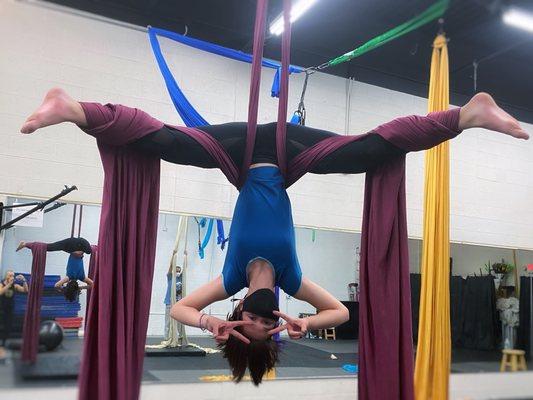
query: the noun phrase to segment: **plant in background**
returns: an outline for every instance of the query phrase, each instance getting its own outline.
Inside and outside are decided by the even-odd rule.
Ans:
[[[493,274],[507,274],[511,272],[515,269],[515,266],[511,264],[508,263],[507,264],[503,258],[501,262],[492,264],[490,260],[486,263],[484,264],[484,268],[485,272],[490,275]]]
[[[514,265],[508,263],[507,264],[503,258],[501,262],[502,263],[496,263],[492,264],[491,270],[496,274],[507,274],[513,271],[515,267]],[[489,260],[489,264],[490,266],[490,262]]]
[[[493,274],[492,273],[491,262],[489,259],[488,263],[485,263],[484,266],[485,272],[489,275]]]

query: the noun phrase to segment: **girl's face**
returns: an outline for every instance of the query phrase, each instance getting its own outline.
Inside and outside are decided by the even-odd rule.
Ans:
[[[253,324],[242,326],[242,333],[247,337],[251,339],[260,340],[267,340],[270,336],[267,332],[276,327],[277,321],[267,318],[262,317],[252,313],[243,310],[242,315],[242,321],[249,321],[253,322]]]

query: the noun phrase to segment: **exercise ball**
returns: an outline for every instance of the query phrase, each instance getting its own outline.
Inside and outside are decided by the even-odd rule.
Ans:
[[[44,346],[48,352],[49,351],[56,349],[61,343],[63,339],[64,335],[62,327],[58,323],[54,321],[49,320],[41,322],[39,333],[39,344]]]

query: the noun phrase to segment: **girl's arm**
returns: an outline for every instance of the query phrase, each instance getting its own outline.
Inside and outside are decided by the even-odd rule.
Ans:
[[[0,283],[0,295],[3,295],[10,287],[10,285],[9,284],[5,285],[2,283]]]
[[[225,291],[221,275],[219,277],[204,285],[174,304],[170,311],[170,316],[179,322],[189,326],[199,327],[200,316],[203,314],[200,310],[217,301],[223,300],[229,297]],[[202,327],[206,327],[207,319],[205,316],[202,322]],[[215,317],[207,317],[211,319]]]
[[[329,328],[337,326],[349,320],[349,311],[344,305],[326,290],[310,280],[304,277],[299,290],[294,296],[295,298],[309,303],[318,310],[317,314],[307,318],[308,322],[307,327],[308,330],[313,330]]]
[[[67,277],[62,278],[62,279],[55,283],[55,288],[60,289],[61,289],[63,285],[69,281],[69,278]]]
[[[21,285],[17,284],[15,285],[15,289],[19,292],[24,293],[28,293],[29,290],[27,282],[24,276],[23,275],[19,275],[15,278],[18,280],[23,282],[23,284]]]
[[[90,289],[93,287],[93,280],[87,277],[86,277],[83,282],[87,284],[87,287],[84,287]]]

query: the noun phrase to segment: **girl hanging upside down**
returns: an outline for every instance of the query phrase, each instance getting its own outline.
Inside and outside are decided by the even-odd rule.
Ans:
[[[90,278],[86,277],[84,269],[83,258],[84,254],[91,254],[92,250],[89,242],[83,238],[75,238],[73,237],[52,243],[47,244],[47,252],[62,251],[69,253],[69,258],[67,263],[66,276],[58,281],[55,285],[55,288],[63,293],[66,299],[71,302],[75,301],[82,290],[92,288],[93,282]],[[16,252],[27,247],[27,242],[21,242],[18,246]],[[83,282],[87,285],[80,286],[77,281]]]
[[[265,372],[274,367],[278,357],[277,343],[270,339],[277,332],[287,329],[290,339],[300,339],[307,331],[337,326],[348,319],[348,310],[328,292],[302,275],[296,252],[291,208],[283,177],[279,170],[276,148],[276,124],[258,125],[251,166],[236,203],[231,226],[231,239],[221,275],[176,303],[171,311],[172,317],[182,323],[208,330],[212,333],[230,364],[235,382],[241,381],[248,367],[254,384],[259,384]],[[380,126],[359,139],[348,143],[321,160],[309,171],[317,174],[340,173],[354,174],[370,171],[411,151],[427,149],[458,135],[462,130],[477,127],[485,128],[527,140],[528,136],[515,119],[498,107],[489,95],[482,93],[475,96],[462,108],[420,116],[402,117]],[[64,122],[73,122],[86,132],[111,145],[124,145],[173,163],[208,168],[218,168],[219,164],[195,139],[185,133],[186,129],[163,124],[140,110],[117,105],[77,102],[60,89],[51,89],[41,105],[27,120],[21,129],[21,133],[31,133],[40,128]],[[236,165],[243,165],[246,141],[246,123],[229,123],[220,125],[198,127],[222,145]],[[335,137],[334,133],[302,126],[287,124],[287,158],[289,162],[304,150],[325,139]],[[294,318],[280,313],[274,290],[276,285],[295,298],[307,302],[319,311],[316,315],[304,318]],[[247,286],[249,291],[226,321],[206,314],[201,311],[214,302],[226,299]],[[286,321],[278,327],[278,318]]]

